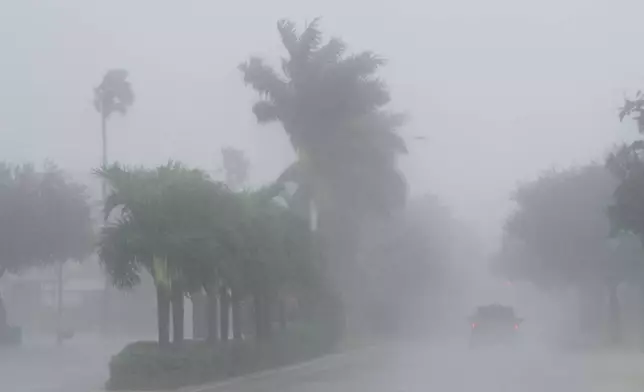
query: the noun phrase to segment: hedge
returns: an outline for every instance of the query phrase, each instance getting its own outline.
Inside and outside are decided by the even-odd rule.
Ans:
[[[310,326],[293,328],[277,333],[269,342],[256,342],[251,340],[224,342],[214,345],[201,341],[186,341],[179,347],[160,348],[156,342],[137,342],[130,344],[111,359],[109,366],[110,377],[106,385],[107,390],[164,390],[216,381],[264,370],[285,366],[317,357],[334,351],[336,341],[330,333],[325,333]]]

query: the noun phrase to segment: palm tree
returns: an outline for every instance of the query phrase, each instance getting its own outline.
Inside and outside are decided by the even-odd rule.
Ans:
[[[107,168],[108,162],[107,131],[107,120],[115,113],[119,113],[125,115],[134,102],[135,98],[130,82],[128,80],[128,72],[124,69],[112,69],[107,71],[99,85],[94,88],[94,105],[101,118],[102,152],[102,166]],[[107,328],[107,322],[109,319],[109,290],[110,286],[108,278],[105,285],[103,304],[103,328]],[[102,197],[104,201],[107,194],[106,182],[102,181]]]
[[[293,22],[281,20],[277,27],[288,57],[282,59],[282,74],[276,71],[259,58],[253,57],[239,67],[246,83],[259,93],[261,98],[252,108],[259,123],[280,122],[297,154],[297,161],[283,173],[278,182],[294,182],[299,186],[295,198],[308,205],[309,216],[319,216],[317,225],[334,252],[327,257],[335,265],[332,269],[337,278],[342,280],[351,275],[344,267],[351,265],[362,223],[370,215],[386,213],[403,206],[406,196],[406,182],[396,166],[396,157],[406,152],[405,142],[395,132],[404,122],[404,116],[388,112],[384,109],[390,100],[388,90],[376,74],[385,61],[370,51],[346,56],[346,45],[336,37],[323,44],[316,19],[299,35]],[[352,284],[350,279],[340,286]]]
[[[129,170],[116,165],[96,171],[98,175],[109,184],[112,190],[105,203],[105,216],[118,214],[115,222],[104,227],[99,248],[100,259],[116,287],[130,287],[140,282],[140,271],[148,271],[153,277],[157,291],[159,344],[165,347],[169,342],[170,302],[173,310],[173,341],[179,345],[183,339],[183,305],[185,293],[201,288],[208,281],[217,267],[213,262],[218,259],[218,245],[215,241],[220,227],[215,217],[227,208],[221,203],[226,197],[225,188],[220,184],[214,183],[201,171],[187,169],[175,162],[153,170],[137,169]]]
[[[96,109],[100,114],[101,118],[102,146],[102,165],[106,167],[108,163],[107,154],[107,120],[115,113],[119,113],[125,115],[134,102],[135,98],[131,84],[128,80],[128,72],[124,69],[112,69],[105,74],[102,81],[98,86],[94,88],[94,105]]]

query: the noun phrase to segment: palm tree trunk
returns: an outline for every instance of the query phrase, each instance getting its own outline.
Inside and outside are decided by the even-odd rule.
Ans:
[[[269,297],[265,296],[263,303],[262,309],[263,331],[265,340],[269,340],[272,335],[272,320],[271,313],[272,315],[271,308],[272,303]]]
[[[0,292],[0,343],[5,337],[8,330],[8,323],[6,309]],[[6,270],[3,266],[0,269],[0,277],[1,279]]]
[[[208,323],[207,321],[208,329],[207,338],[209,342],[214,343],[219,340],[219,307],[218,301],[217,290],[213,285],[207,289],[207,313]]]
[[[280,329],[285,330],[287,326],[287,322],[286,311],[285,301],[283,298],[279,298],[278,301],[278,313]]]
[[[101,329],[104,334],[108,332],[110,317],[110,292],[111,284],[109,276],[104,270],[105,276],[104,288],[103,292],[101,318]],[[107,117],[103,108],[101,111],[101,124],[102,146],[102,155],[101,162],[103,168],[107,167],[108,162],[107,147]],[[101,190],[102,202],[105,203],[107,196],[107,185],[106,180],[102,180],[101,186],[102,186]],[[104,224],[106,219],[104,216]]]
[[[610,285],[608,289],[609,289],[609,302],[610,324],[610,328],[611,342],[616,345],[621,343],[621,327],[620,318],[619,299],[617,293],[618,285]]]
[[[265,335],[264,330],[264,324],[262,319],[263,317],[262,311],[263,305],[262,296],[256,292],[253,296],[254,313],[255,329],[255,335],[257,340],[263,340]]]
[[[58,265],[57,272],[57,342],[59,345],[62,344],[63,338],[63,301],[63,273],[64,263],[62,262]]]
[[[309,229],[313,232],[317,230],[319,226],[318,221],[318,212],[317,207],[315,204],[314,200],[311,199],[309,202]]]
[[[164,348],[169,346],[170,338],[169,328],[170,318],[170,299],[167,290],[159,285],[156,286],[157,296],[157,312],[158,334],[158,342],[160,347]]]
[[[644,310],[644,279],[640,279],[639,288],[639,305],[641,310],[640,311]],[[639,344],[640,348],[639,346],[641,352],[644,352],[644,318],[641,318],[640,321],[639,332],[640,330],[639,339],[640,339]]]
[[[220,289],[220,337],[222,341],[226,341],[229,339],[230,307],[230,296],[228,291],[228,287],[222,286]]]
[[[261,291],[254,294],[254,299],[256,330],[256,336],[258,340],[265,341],[269,339],[272,334],[271,327],[270,308],[270,302],[267,295]]]
[[[242,340],[242,328],[241,305],[241,299],[237,290],[232,290],[231,293],[232,316],[233,336],[233,340]]]
[[[184,295],[183,290],[181,285],[173,281],[171,293],[172,297],[172,308],[173,330],[173,343],[176,345],[181,345],[184,340]]]
[[[192,320],[193,328],[192,335],[193,333],[193,339],[200,340],[206,339],[207,335],[208,328],[207,311],[207,298],[202,291],[191,294],[191,299],[193,306]]]

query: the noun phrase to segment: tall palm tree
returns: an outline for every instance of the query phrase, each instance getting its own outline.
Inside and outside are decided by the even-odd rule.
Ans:
[[[94,88],[94,105],[101,118],[102,152],[102,166],[107,167],[108,163],[107,120],[115,113],[119,113],[125,115],[134,102],[135,98],[131,84],[128,80],[128,72],[124,69],[112,69],[107,71],[99,85]],[[109,318],[109,280],[106,276],[106,282],[104,292],[102,318],[103,316],[102,326],[106,329]],[[102,197],[104,201],[107,194],[106,182],[102,181]]]
[[[260,94],[260,100],[254,104],[253,111],[259,123],[280,122],[297,154],[297,161],[283,173],[278,181],[298,183],[298,194],[295,198],[308,202],[311,217],[317,216],[319,230],[336,251],[328,256],[339,278],[343,279],[350,275],[341,265],[351,265],[361,225],[370,215],[387,213],[403,205],[406,197],[406,183],[396,164],[397,156],[406,153],[405,142],[395,131],[404,123],[404,116],[388,112],[385,108],[390,100],[389,92],[377,72],[386,62],[370,51],[346,56],[346,46],[340,39],[334,38],[323,44],[317,18],[299,34],[293,22],[283,20],[278,22],[278,31],[288,56],[282,59],[281,73],[266,65],[262,59],[253,57],[239,67],[247,84]]]

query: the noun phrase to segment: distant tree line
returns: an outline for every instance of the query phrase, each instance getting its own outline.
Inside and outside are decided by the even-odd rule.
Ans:
[[[545,289],[577,288],[586,304],[582,304],[580,326],[584,329],[601,327],[602,321],[594,317],[602,303],[608,303],[610,317],[609,328],[611,340],[615,343],[621,342],[620,309],[617,288],[624,283],[638,287],[644,293],[644,254],[641,243],[644,239],[644,163],[642,159],[643,142],[640,140],[621,146],[608,156],[604,164],[594,163],[565,170],[545,172],[538,179],[521,184],[514,193],[515,208],[506,221],[502,246],[495,259],[494,269],[512,279],[529,281]],[[642,115],[644,100],[639,92],[634,100],[627,100],[620,113],[620,120],[633,115],[641,134],[644,130]]]

